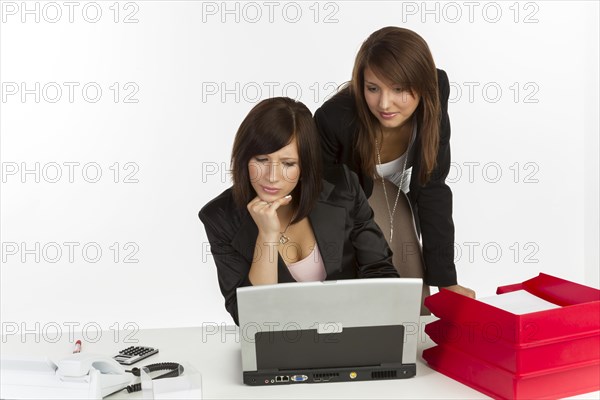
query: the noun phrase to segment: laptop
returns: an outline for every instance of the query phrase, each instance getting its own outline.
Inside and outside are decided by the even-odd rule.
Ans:
[[[373,278],[318,282],[287,283],[237,288],[237,295],[243,374],[243,382],[248,385],[273,385],[409,378],[416,375],[416,359],[419,325],[422,280],[414,278]]]

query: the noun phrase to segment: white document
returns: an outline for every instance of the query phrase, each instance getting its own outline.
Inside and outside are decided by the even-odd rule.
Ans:
[[[515,291],[493,296],[476,299],[479,301],[493,306],[514,314],[519,315],[558,308],[560,308],[560,306],[540,298],[524,290]]]

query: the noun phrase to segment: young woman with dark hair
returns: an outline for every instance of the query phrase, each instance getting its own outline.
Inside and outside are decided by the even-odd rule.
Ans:
[[[231,161],[233,186],[205,205],[199,213],[209,239],[226,308],[238,324],[236,288],[244,286],[300,281],[312,281],[380,277],[399,277],[392,263],[392,254],[383,234],[373,219],[373,213],[354,173],[344,166],[329,168],[327,181],[322,179],[320,141],[312,115],[305,105],[288,98],[273,98],[261,102],[252,109],[240,126],[234,141]]]
[[[410,30],[396,27],[386,27],[371,34],[362,45],[356,57],[351,81],[315,112],[315,120],[320,133],[324,165],[345,164],[356,173],[374,211],[376,221],[383,231],[394,253],[394,265],[399,269],[401,277],[423,277],[426,284],[445,288],[475,298],[475,291],[458,284],[454,259],[454,226],[452,216],[452,192],[445,182],[450,166],[450,124],[447,110],[449,93],[449,81],[445,72],[436,68],[429,47],[422,37]],[[422,237],[422,251],[418,237],[419,233]]]

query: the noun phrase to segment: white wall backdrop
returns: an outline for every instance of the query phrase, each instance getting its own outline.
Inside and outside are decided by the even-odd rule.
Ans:
[[[1,322],[4,335],[19,330],[150,328],[231,322],[218,287],[215,268],[197,210],[230,185],[228,171],[231,144],[240,121],[259,99],[285,95],[301,100],[313,111],[349,77],[356,51],[371,31],[394,24],[415,30],[428,41],[438,67],[447,70],[452,86],[450,104],[453,162],[448,180],[455,197],[456,259],[460,282],[483,296],[494,294],[496,286],[522,281],[543,272],[598,287],[598,171],[599,5],[593,1],[436,2],[406,1],[253,2],[139,1],[1,2],[0,50],[1,110]]]

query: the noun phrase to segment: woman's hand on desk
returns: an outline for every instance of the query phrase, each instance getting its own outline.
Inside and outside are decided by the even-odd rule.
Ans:
[[[474,290],[471,289],[457,284],[458,285],[453,285],[445,287],[441,287],[438,289],[443,289],[452,291],[459,294],[475,299],[476,295]]]

